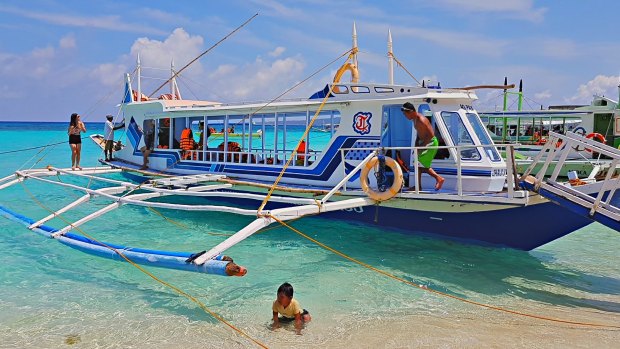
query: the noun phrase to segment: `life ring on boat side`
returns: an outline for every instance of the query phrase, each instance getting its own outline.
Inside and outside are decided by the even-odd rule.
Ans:
[[[591,133],[586,136],[587,139],[593,139],[598,141],[604,144],[606,144],[606,140],[604,136],[602,134],[598,133]],[[586,151],[591,153],[593,149],[585,148],[585,152]]]
[[[385,201],[390,199],[396,195],[400,190],[403,184],[403,173],[400,167],[396,161],[389,157],[385,157],[385,164],[394,172],[394,180],[392,186],[383,192],[374,190],[370,188],[368,178],[371,169],[375,167],[379,160],[378,157],[373,157],[362,170],[360,178],[362,190],[372,199],[378,201]]]

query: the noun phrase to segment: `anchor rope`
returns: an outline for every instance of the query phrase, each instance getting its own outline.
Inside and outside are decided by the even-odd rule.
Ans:
[[[88,234],[82,229],[80,227],[74,226],[65,218],[60,214],[55,214],[55,211],[45,205],[35,197],[31,191],[27,187],[23,181],[20,181],[25,191],[37,205],[51,213],[78,231],[83,235],[88,238],[104,247],[109,249],[117,254],[131,265],[157,282],[169,288],[178,294],[188,299],[198,305],[201,309],[214,318],[248,339],[257,345],[262,348],[268,348],[266,345],[255,339],[228,321],[218,314],[208,308],[203,302],[176,286],[162,279],[138,264],[134,262],[119,250],[100,241]]]
[[[343,258],[370,270],[395,280],[417,288],[426,291],[445,297],[451,298],[458,301],[497,311],[508,313],[519,316],[527,317],[547,321],[574,325],[578,325],[592,327],[605,328],[620,329],[620,325],[603,324],[568,320],[527,313],[509,309],[484,303],[471,300],[444,292],[430,288],[426,286],[412,282],[388,272],[377,268],[345,254],[307,235],[283,221],[272,215],[267,215],[267,217],[272,218],[284,226],[288,228],[302,237],[331,252]]]

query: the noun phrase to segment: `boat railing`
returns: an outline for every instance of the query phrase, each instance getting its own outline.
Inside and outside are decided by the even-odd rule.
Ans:
[[[620,187],[620,180],[616,174],[620,160],[620,150],[607,145],[571,132],[564,134],[550,132],[549,139],[520,178],[522,185],[545,196],[552,198],[552,201],[586,217],[601,223],[616,230],[620,230],[620,203],[615,196],[616,192]],[[569,174],[569,182],[559,182],[558,178],[570,152],[576,148],[582,148],[589,152],[595,152],[612,159],[606,173],[597,175],[593,173],[585,179],[580,179],[574,174]],[[552,174],[547,176],[548,169],[555,162]],[[542,163],[536,174],[534,171]]]
[[[457,186],[456,195],[462,197],[472,194],[465,190],[463,184],[463,166],[469,167],[480,162],[477,161],[470,161],[462,159],[462,151],[480,149],[482,154],[491,159],[496,155],[498,160],[491,160],[491,163],[505,163],[506,167],[502,167],[492,174],[495,176],[505,176],[506,180],[505,184],[508,198],[522,199],[526,197],[526,193],[518,188],[516,168],[514,161],[514,144],[507,144],[500,147],[493,145],[473,145],[441,146],[433,147],[439,149],[453,150],[456,155],[454,162],[456,169],[456,176]],[[418,160],[418,155],[430,147],[422,146],[415,147],[383,147],[376,150],[384,154],[391,150],[393,155],[396,151],[405,152],[409,152],[413,157],[413,164],[410,174],[416,173],[415,169],[419,168],[420,164]],[[418,176],[414,176],[415,189],[409,193],[421,194],[420,185]],[[340,148],[341,156],[345,156],[347,152],[354,150],[360,150],[360,148]],[[505,162],[497,152],[501,148],[505,148],[507,153]],[[346,175],[347,169],[343,167],[344,174]],[[342,189],[347,190],[345,182]]]
[[[204,150],[182,150],[175,149],[171,150],[163,150],[163,152],[172,151],[178,151],[182,160],[193,161],[201,161],[219,163],[251,164],[270,165],[281,165],[287,162],[293,154],[293,150],[266,150],[258,149],[250,151],[237,151],[208,149]],[[294,155],[295,159],[290,166],[308,166],[314,163],[322,152],[320,151],[308,150],[304,153],[298,152]]]

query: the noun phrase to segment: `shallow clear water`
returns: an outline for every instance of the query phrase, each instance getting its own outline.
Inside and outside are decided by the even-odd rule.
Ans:
[[[244,278],[222,277],[152,268],[148,271],[204,302],[207,307],[267,346],[277,348],[305,347],[352,348],[463,347],[617,347],[620,331],[556,323],[521,317],[472,305],[403,284],[346,260],[281,226],[252,237],[226,252],[250,271]],[[44,348],[57,347],[104,348],[249,347],[256,346],[199,308],[193,303],[128,264],[90,256],[40,236],[7,219],[0,219],[0,348]],[[389,273],[449,294],[513,310],[574,321],[620,325],[620,234],[596,223],[590,225],[566,237],[529,252],[474,246],[424,237],[413,237],[347,222],[310,218],[293,223],[296,228],[337,250]],[[224,214],[160,211],[183,225],[177,227],[144,207],[123,207],[83,226],[82,230],[100,240],[141,247],[187,251],[206,250],[249,222],[248,218]],[[66,142],[45,151],[3,152],[66,140],[66,124],[0,123],[0,178],[20,168],[70,165],[70,150]],[[56,210],[82,194],[71,190],[28,181],[0,191],[0,204],[34,219],[48,214],[31,195]],[[299,337],[289,325],[275,332],[270,330],[271,306],[277,288],[284,280],[294,284],[296,297],[314,317]],[[108,203],[98,199],[62,216],[73,221]],[[90,141],[84,140],[82,166],[95,166],[100,152]],[[101,133],[103,124],[87,124],[90,133]],[[49,224],[60,228],[66,223],[56,218]]]

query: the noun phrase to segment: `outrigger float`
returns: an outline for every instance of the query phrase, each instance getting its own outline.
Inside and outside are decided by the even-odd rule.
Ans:
[[[118,259],[119,252],[136,262],[156,266],[226,275],[224,261],[219,260],[225,251],[270,224],[313,215],[330,219],[343,219],[381,227],[405,234],[427,234],[473,243],[530,250],[566,235],[592,222],[597,216],[573,212],[537,193],[543,186],[536,184],[529,190],[521,189],[512,156],[504,160],[472,104],[477,98],[473,88],[451,89],[429,86],[394,85],[391,73],[387,84],[338,81],[342,70],[350,70],[357,79],[356,34],[353,51],[334,81],[308,98],[295,100],[232,104],[181,99],[173,73],[171,98],[149,99],[140,97],[140,64],[137,70],[138,90],[134,93],[131,76],[126,75],[124,97],[120,110],[126,121],[126,144],[111,161],[100,160],[104,167],[73,171],[51,167],[43,169],[18,171],[0,180],[0,189],[25,180],[33,180],[82,191],[84,195],[74,202],[37,221],[3,208],[0,212],[27,225],[31,229],[86,252]],[[161,252],[97,242],[71,232],[77,227],[125,205],[132,205],[179,210],[222,212],[257,217],[251,223],[216,246],[194,253]],[[441,190],[434,190],[435,180],[425,175],[418,177],[418,156],[425,148],[416,145],[416,130],[402,114],[401,107],[406,102],[413,103],[418,111],[430,119],[441,145],[431,167],[446,179]],[[183,143],[184,130],[197,123],[207,127],[214,124],[235,127],[241,134],[262,131],[260,141],[244,137],[232,148],[226,133],[221,136],[223,146],[218,148],[182,149],[173,146]],[[95,196],[109,200],[111,204],[61,228],[44,226],[49,220],[87,202]],[[302,122],[308,131],[318,119],[331,125],[331,139],[325,144],[317,143],[307,131],[295,147],[287,145],[287,129]],[[146,179],[135,182],[104,178],[102,174],[117,173],[135,174],[143,160],[144,130],[154,126],[153,150],[149,157],[149,169],[138,174]],[[93,189],[52,179],[58,176],[76,176],[100,183],[103,188]],[[175,202],[184,197],[203,198],[218,204],[188,204]],[[393,62],[390,39],[389,59]],[[581,141],[572,138],[564,144]],[[514,147],[507,145],[508,155]]]

